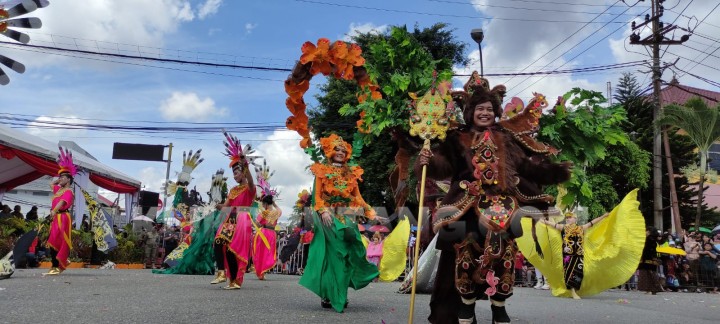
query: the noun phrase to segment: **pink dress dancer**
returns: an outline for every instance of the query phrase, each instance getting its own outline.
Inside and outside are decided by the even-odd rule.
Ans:
[[[53,197],[51,205],[51,211],[52,221],[50,227],[49,237],[46,245],[49,249],[52,260],[52,267],[46,275],[58,275],[63,272],[70,263],[68,259],[71,248],[72,250],[71,231],[72,218],[69,211],[73,204],[74,200],[74,196],[71,186],[73,182],[73,177],[77,171],[72,159],[72,154],[67,150],[60,149],[60,155],[58,159],[58,164],[60,168],[58,172],[59,177],[51,183],[53,193]]]
[[[265,280],[265,274],[274,267],[277,261],[276,244],[276,236],[275,227],[281,215],[281,211],[273,201],[269,205],[264,199],[263,204],[264,210],[258,216],[257,221],[260,227],[261,227],[254,237],[253,242],[253,260],[257,277],[261,280]],[[261,232],[267,241],[267,245],[260,234]]]
[[[367,258],[369,262],[373,264],[378,267],[383,254],[383,242],[377,237],[373,237],[373,241],[368,244],[367,251]]]

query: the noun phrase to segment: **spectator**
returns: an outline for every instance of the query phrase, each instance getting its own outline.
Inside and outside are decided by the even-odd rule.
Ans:
[[[34,268],[39,267],[39,262],[45,257],[46,253],[45,247],[39,242],[39,237],[35,237],[34,241],[30,245],[28,252],[25,253],[27,267]]]
[[[38,208],[37,206],[33,206],[30,211],[26,214],[26,220],[29,221],[38,221],[38,214],[37,212]]]
[[[176,226],[172,226],[172,228],[168,231],[166,231],[163,239],[165,244],[165,255],[167,255],[171,253],[179,244],[180,240],[180,235],[179,228]]]
[[[157,260],[157,246],[158,234],[156,226],[153,226],[149,231],[143,228],[142,233],[140,239],[141,245],[144,247],[145,265],[146,268],[156,269],[155,264]]]
[[[11,217],[11,210],[9,206],[7,205],[2,205],[2,207],[0,209],[0,219],[8,218]]]
[[[516,253],[515,258],[514,266],[516,275],[515,282],[516,286],[523,286],[523,285],[525,281],[524,275],[525,277],[525,271],[523,271],[524,263],[525,259],[521,251],[518,250]]]
[[[714,253],[712,244],[708,242],[708,243],[703,244],[703,250],[699,252],[700,256],[700,279],[702,284],[707,287],[712,289],[712,293],[718,293],[717,272],[718,272],[717,265],[717,254]]]
[[[24,219],[24,217],[21,211],[21,207],[20,205],[16,205],[15,204],[14,209],[11,214],[11,216],[22,219]]]
[[[91,229],[89,220],[87,215],[85,214],[83,214],[81,228],[81,230],[85,232],[89,232],[90,230]]]
[[[690,235],[686,235],[684,239],[685,239],[684,247],[686,254],[686,258],[688,261],[690,270],[693,274],[696,280],[698,279],[697,276],[699,272],[699,252],[701,248],[699,243],[696,240],[696,233],[691,233]],[[697,281],[693,284],[697,285]]]

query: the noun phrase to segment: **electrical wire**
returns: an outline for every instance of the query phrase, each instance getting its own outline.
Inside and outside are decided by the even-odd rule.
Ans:
[[[457,18],[466,18],[488,20],[501,20],[512,21],[535,22],[571,23],[586,23],[585,21],[563,20],[550,20],[526,18],[489,17],[463,15],[445,14],[421,12],[404,10],[381,8],[370,7],[346,4],[342,4],[309,0],[294,0],[297,2],[301,2],[321,5],[341,7],[378,11],[398,13],[404,13],[421,15]],[[602,23],[601,21],[596,23]]]
[[[604,10],[602,13],[594,12],[580,11],[566,10],[554,8],[535,8],[519,7],[499,5],[488,4],[484,4],[473,2],[452,1],[448,0],[426,0],[430,2],[453,4],[470,5],[477,7],[488,7],[493,8],[512,9],[534,11],[538,11],[558,13],[568,13],[591,14],[597,14],[601,15],[606,14]],[[607,13],[607,15],[612,15],[612,13]],[[625,15],[631,16],[631,14],[627,14]]]

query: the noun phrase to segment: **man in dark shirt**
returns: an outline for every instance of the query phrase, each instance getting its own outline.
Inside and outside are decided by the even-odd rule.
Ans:
[[[30,211],[26,214],[26,220],[29,221],[37,221],[38,219],[37,208],[38,210],[37,206],[33,206]]]
[[[14,208],[13,213],[12,211],[11,216],[22,219],[24,219],[24,217],[21,211],[21,206],[19,205],[15,205]]]

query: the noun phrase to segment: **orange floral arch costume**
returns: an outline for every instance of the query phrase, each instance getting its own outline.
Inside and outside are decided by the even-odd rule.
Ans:
[[[362,56],[362,49],[356,44],[351,44],[338,40],[331,44],[328,38],[320,38],[317,43],[305,42],[301,48],[302,54],[299,61],[293,69],[291,74],[285,82],[285,90],[288,95],[286,106],[292,115],[286,121],[286,127],[290,130],[296,131],[303,138],[299,145],[304,149],[312,146],[308,124],[308,117],[306,113],[306,105],[303,98],[309,88],[312,77],[320,73],[326,76],[332,74],[336,79],[355,80],[360,87],[362,92],[357,96],[360,102],[367,100],[368,92],[373,101],[382,98],[378,85],[373,83],[364,68],[365,60]],[[358,130],[364,131],[362,122],[358,120]]]

